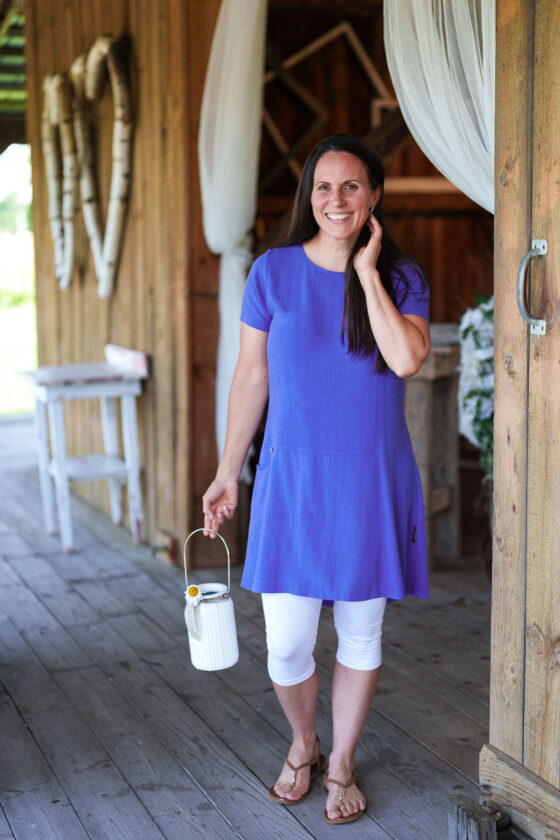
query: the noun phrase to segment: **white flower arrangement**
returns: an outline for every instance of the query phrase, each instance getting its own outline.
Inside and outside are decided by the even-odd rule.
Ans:
[[[494,301],[493,296],[489,298],[479,298],[477,307],[465,311],[459,326],[459,336],[461,348],[460,371],[458,391],[459,415],[459,430],[467,439],[481,450],[481,464],[488,474],[492,477],[493,467],[494,372]]]

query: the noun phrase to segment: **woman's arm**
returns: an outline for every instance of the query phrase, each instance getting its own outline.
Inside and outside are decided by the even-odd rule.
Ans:
[[[358,252],[354,264],[365,293],[369,319],[374,336],[380,351],[388,365],[399,377],[406,378],[416,373],[431,351],[431,341],[429,325],[425,318],[417,315],[401,315],[383,286],[376,264],[381,245],[381,226],[375,218],[370,217],[371,236],[368,244]]]
[[[214,480],[203,497],[204,528],[217,530],[225,517],[231,518],[237,505],[238,491],[238,479],[250,445],[261,420],[268,397],[268,388],[267,333],[241,322],[240,345],[240,352],[229,395],[227,431],[223,454]],[[211,538],[215,538],[215,534],[210,533]]]

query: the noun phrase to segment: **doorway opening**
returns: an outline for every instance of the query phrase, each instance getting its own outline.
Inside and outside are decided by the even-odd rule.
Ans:
[[[299,174],[308,152],[323,137],[341,132],[354,134],[373,144],[383,157],[386,173],[384,208],[388,229],[403,251],[418,260],[428,276],[431,292],[431,323],[457,326],[466,311],[493,294],[493,217],[447,181],[417,146],[401,116],[386,61],[383,36],[383,7],[381,2],[321,2],[317,0],[269,0],[263,118],[256,225],[256,250],[258,255],[274,245],[290,210]],[[461,548],[452,563],[465,569],[484,568],[490,586],[491,544],[488,482],[483,482],[485,472],[480,463],[481,451],[461,435],[457,451],[458,488],[448,479],[445,445],[433,447],[434,470],[433,487],[441,500],[457,491],[460,501]],[[434,548],[436,569],[450,565],[442,549]],[[438,384],[434,386],[434,400],[442,390]],[[434,423],[446,421],[435,417]]]
[[[35,293],[34,246],[31,218],[31,203],[32,199],[30,149],[29,145],[13,143],[0,156],[0,397],[0,417],[29,414],[33,411],[33,400],[25,383],[16,375],[18,371],[37,367],[37,343]]]

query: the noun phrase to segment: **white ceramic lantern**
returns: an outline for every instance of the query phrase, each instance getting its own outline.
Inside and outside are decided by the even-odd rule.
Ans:
[[[189,585],[187,576],[186,547],[192,536],[197,533],[208,529],[199,528],[189,534],[184,545],[185,589],[185,620],[188,632],[191,660],[194,667],[200,670],[213,671],[230,667],[238,661],[239,655],[233,602],[230,593],[230,554],[226,541],[216,530],[215,534],[223,541],[227,555],[228,583],[205,583]]]

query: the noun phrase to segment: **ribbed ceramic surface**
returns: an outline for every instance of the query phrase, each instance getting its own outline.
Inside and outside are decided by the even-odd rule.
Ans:
[[[200,632],[200,640],[196,640],[189,635],[189,641],[192,665],[199,670],[214,671],[230,667],[236,663],[239,655],[233,602],[230,596],[208,601],[202,601],[197,608],[197,619]]]

